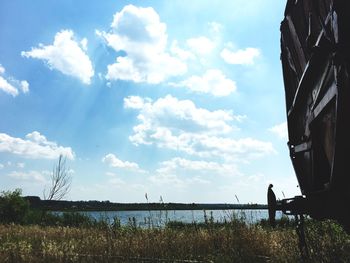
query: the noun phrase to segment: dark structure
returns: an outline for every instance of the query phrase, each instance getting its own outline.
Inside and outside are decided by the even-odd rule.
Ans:
[[[338,220],[349,232],[350,226],[350,0],[288,0],[285,12],[285,17],[281,24],[281,59],[283,71],[288,125],[290,157],[298,180],[302,195],[277,202],[276,210],[281,210],[287,214],[301,215],[307,214],[316,219],[330,218]]]
[[[269,206],[268,207],[269,218],[269,222],[272,227],[275,227],[276,223],[275,224],[276,206],[276,197],[272,189],[273,185],[271,183],[268,188],[267,198]]]

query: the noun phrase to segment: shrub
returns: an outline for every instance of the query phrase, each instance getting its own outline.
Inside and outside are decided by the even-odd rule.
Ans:
[[[77,227],[84,227],[92,226],[95,222],[95,220],[85,214],[76,212],[65,212],[60,216],[61,220],[61,224],[64,226]]]
[[[0,199],[0,222],[8,224],[9,223],[20,223],[18,224],[24,223],[26,217],[29,211],[29,206],[28,202],[20,195],[22,194],[21,189],[15,189],[13,192],[9,191],[5,191],[1,192]]]

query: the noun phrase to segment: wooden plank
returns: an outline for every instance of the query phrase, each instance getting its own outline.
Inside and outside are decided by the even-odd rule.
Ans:
[[[288,15],[286,18],[289,28],[291,36],[294,46],[296,54],[298,58],[299,66],[299,70],[298,75],[299,73],[299,79],[302,74],[304,70],[306,65],[306,61],[303,49],[297,33],[294,25],[292,20],[290,16]]]
[[[294,152],[297,153],[301,153],[306,151],[310,151],[312,147],[312,145],[311,141],[307,141],[309,142],[300,143],[302,144],[296,145],[294,147]]]
[[[322,111],[337,94],[337,88],[335,83],[333,83],[333,84],[328,90],[319,103],[314,107],[313,112],[313,119],[316,119]]]
[[[299,84],[299,85],[295,94],[292,105],[289,110],[288,112],[288,116],[289,118],[292,114],[297,104],[297,102],[299,99],[301,92],[303,86],[305,86],[304,82],[305,83],[306,82],[305,79],[307,79],[310,65],[312,59],[310,59],[310,60],[307,64],[304,71],[300,81]]]

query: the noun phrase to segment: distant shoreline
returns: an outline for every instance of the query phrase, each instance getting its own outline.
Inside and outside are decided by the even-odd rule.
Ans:
[[[70,212],[79,211],[139,211],[162,210],[233,210],[248,210],[267,209],[267,204],[230,204],[220,203],[216,204],[196,203],[116,203],[108,201],[76,201],[58,200],[60,201],[52,200],[42,200],[36,196],[26,196],[25,198],[33,209],[43,209],[51,211],[72,211]]]

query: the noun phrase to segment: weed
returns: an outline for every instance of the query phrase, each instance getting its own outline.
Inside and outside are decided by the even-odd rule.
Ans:
[[[198,223],[168,222],[164,228],[138,228],[135,220],[131,218],[129,226],[121,226],[119,220],[115,218],[112,222],[101,221],[88,224],[78,222],[86,220],[75,215],[69,218],[69,222],[76,222],[78,226],[48,226],[30,225],[24,226],[11,224],[7,225],[0,225],[0,262],[153,262],[159,259],[172,262],[184,260],[203,262],[299,262],[300,258],[297,235],[292,227],[277,227],[273,229],[261,223],[255,224],[247,224],[238,217],[233,220],[224,222],[212,222],[209,218],[207,223]],[[339,225],[332,221],[317,222],[309,219],[306,222],[306,237],[310,254],[310,262],[350,262],[350,238]]]

